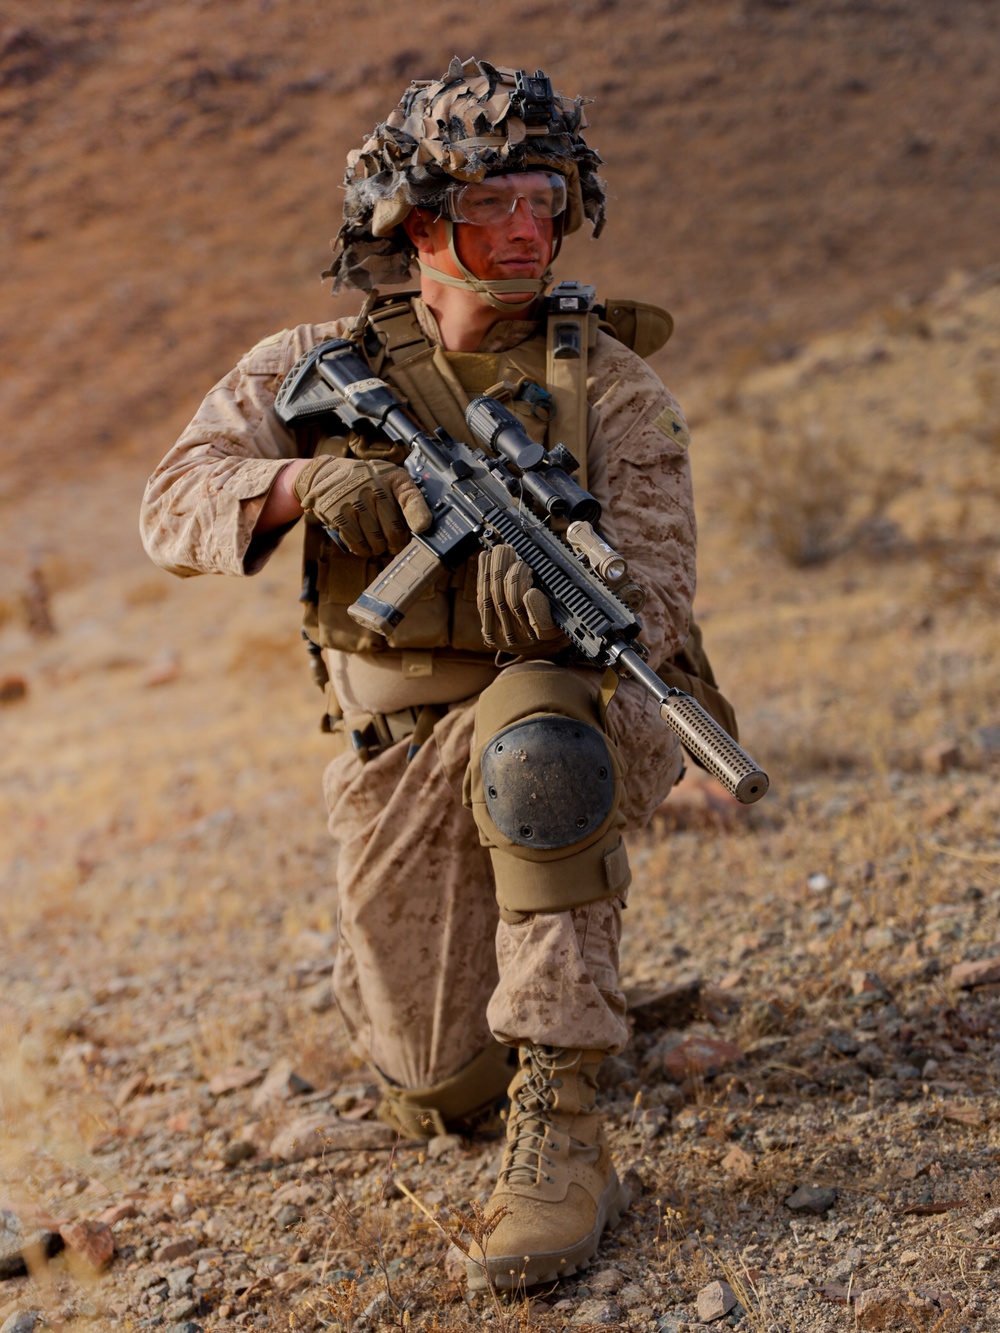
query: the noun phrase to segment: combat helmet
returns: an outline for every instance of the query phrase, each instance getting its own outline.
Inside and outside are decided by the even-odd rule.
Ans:
[[[441,80],[412,82],[387,120],[377,126],[364,145],[348,154],[342,227],[333,243],[333,263],[323,276],[332,278],[334,292],[348,286],[366,292],[383,285],[406,282],[417,259],[401,224],[414,207],[438,208],[453,182],[479,182],[488,176],[540,168],[560,174],[567,183],[567,205],[556,229],[556,250],[564,234],[579,229],[588,218],[597,237],[605,221],[605,188],[596,171],[602,159],[581,137],[586,124],[582,98],[571,99],[553,91],[550,80],[539,70],[533,74],[472,59],[463,61],[455,57]],[[491,293],[527,289],[526,279],[487,281],[476,278],[456,256],[450,220],[448,224],[451,253],[464,277],[443,279],[472,289],[496,307],[511,310],[520,306],[499,303]],[[536,282],[539,294],[551,279],[547,275]]]

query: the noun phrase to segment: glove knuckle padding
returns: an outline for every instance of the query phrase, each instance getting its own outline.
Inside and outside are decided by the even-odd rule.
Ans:
[[[505,672],[483,692],[477,704],[476,735],[466,779],[466,803],[471,806],[483,844],[490,848],[498,900],[502,910],[514,912],[561,911],[622,893],[631,879],[621,835],[624,767],[617,748],[599,725],[596,684],[578,672],[539,662]]]
[[[409,537],[408,516],[421,531],[430,523],[430,513],[418,489],[404,470],[383,460],[369,461],[322,455],[308,462],[296,479],[294,490],[305,511],[313,513],[326,525],[336,530],[350,550],[361,555],[382,553],[388,548],[394,551],[402,549]]]
[[[480,612],[484,641],[488,646],[517,651],[535,648],[539,643],[560,636],[560,632],[554,622],[550,605],[545,593],[533,586],[530,566],[518,557],[512,546],[501,544],[481,553],[478,572],[477,601]]]

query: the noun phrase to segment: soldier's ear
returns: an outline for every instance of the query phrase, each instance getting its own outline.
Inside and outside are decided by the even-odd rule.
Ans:
[[[435,252],[447,244],[446,239],[444,221],[441,217],[427,209],[413,208],[401,224],[409,239],[418,252]]]

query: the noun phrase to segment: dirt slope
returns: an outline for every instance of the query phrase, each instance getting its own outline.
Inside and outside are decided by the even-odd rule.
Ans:
[[[455,51],[551,70],[559,87],[593,96],[591,139],[606,156],[612,219],[599,245],[579,238],[566,248],[562,275],[590,277],[604,291],[641,291],[672,307],[680,328],[663,366],[681,390],[691,370],[717,366],[735,354],[781,356],[800,339],[905,294],[931,291],[953,267],[977,269],[995,259],[995,201],[1000,180],[1000,128],[995,70],[1000,20],[990,0],[924,0],[918,5],[761,0],[573,1],[558,11],[523,0],[496,9],[447,3],[309,6],[258,0],[40,1],[28,10],[6,10],[0,40],[0,167],[4,456],[1,496],[30,499],[40,444],[71,461],[150,459],[183,422],[205,387],[264,332],[332,310],[318,279],[336,219],[344,153],[391,106],[408,77],[439,74]]]

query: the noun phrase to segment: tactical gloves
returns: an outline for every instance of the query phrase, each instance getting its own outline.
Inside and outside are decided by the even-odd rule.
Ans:
[[[480,553],[478,569],[477,598],[484,642],[488,648],[522,654],[545,646],[546,651],[555,652],[566,646],[568,640],[554,622],[549,601],[542,591],[532,586],[532,575],[529,566],[519,559],[513,547],[502,544]]]
[[[416,484],[404,469],[384,461],[371,462],[320,454],[308,462],[295,479],[293,490],[304,511],[315,516],[328,530],[332,531],[351,554],[366,557],[399,552],[408,544],[412,532],[421,532],[431,525],[432,515]]]

